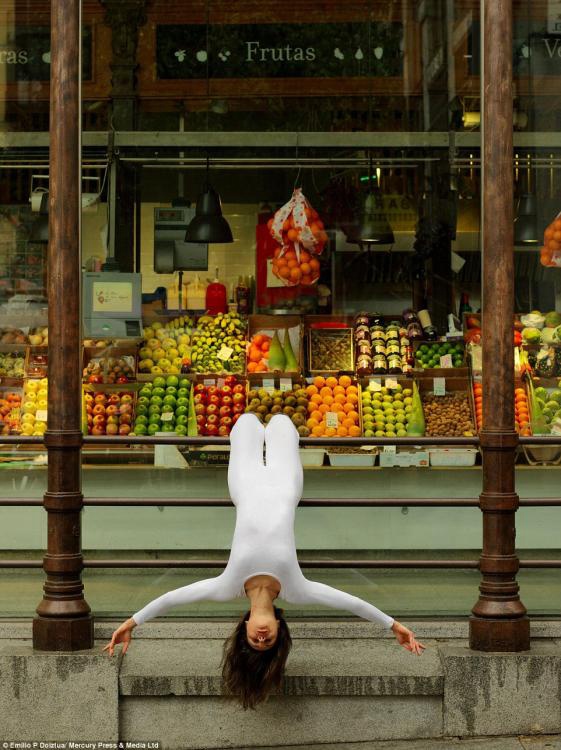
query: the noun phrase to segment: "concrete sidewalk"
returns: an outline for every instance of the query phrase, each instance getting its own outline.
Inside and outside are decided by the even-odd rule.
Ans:
[[[352,743],[348,744],[323,744],[283,746],[283,750],[561,750],[561,735],[535,736],[521,736],[515,737],[489,737],[465,739],[460,738],[417,740],[406,740]],[[244,748],[243,750],[279,750],[278,746]]]

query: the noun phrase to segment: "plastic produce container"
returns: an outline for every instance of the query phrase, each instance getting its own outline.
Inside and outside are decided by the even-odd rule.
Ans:
[[[301,448],[299,451],[302,464],[304,467],[309,466],[322,466],[323,464],[325,454],[325,450],[321,448]]]
[[[327,452],[331,466],[350,467],[374,467],[377,451],[358,453],[332,453],[328,451]]]
[[[430,463],[431,466],[457,466],[462,467],[469,466],[473,466],[478,452],[477,448],[437,448],[433,449],[429,449]]]

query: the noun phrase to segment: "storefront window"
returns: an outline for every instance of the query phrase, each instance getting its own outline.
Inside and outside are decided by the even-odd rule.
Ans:
[[[298,3],[230,4],[209,0],[190,8],[151,4],[88,3],[83,13],[83,168],[82,261],[84,276],[84,431],[91,435],[206,434],[211,448],[87,444],[82,454],[85,497],[150,498],[163,504],[145,508],[87,507],[82,517],[85,556],[226,559],[235,521],[233,507],[168,507],[166,498],[227,498],[227,449],[212,444],[247,407],[266,420],[279,409],[290,416],[302,437],[331,437],[332,446],[302,446],[306,498],[382,498],[403,500],[397,507],[299,508],[296,541],[301,559],[476,559],[482,543],[478,508],[411,506],[412,498],[476,498],[481,490],[481,458],[476,446],[405,446],[404,436],[471,437],[481,428],[481,72],[479,3],[362,2],[309,4],[305,14]],[[45,280],[47,244],[32,240],[31,229],[40,219],[41,193],[48,189],[48,13],[33,14],[4,17],[4,43],[22,63],[3,66],[3,158],[0,181],[3,236],[0,263],[2,388],[28,395],[40,390],[47,354]],[[556,220],[557,147],[553,93],[557,38],[537,12],[515,4],[515,188],[519,215],[533,204],[537,242],[516,239],[516,336],[533,345],[524,316],[540,309],[545,329],[557,330],[558,271],[542,264],[557,251]],[[479,571],[340,568],[304,572],[375,602],[382,610],[409,615],[464,615],[474,605]],[[98,614],[127,614],[163,591],[218,572],[217,568],[114,571],[85,571],[88,601]],[[555,496],[557,449],[520,449],[516,485],[519,496]],[[200,193],[215,190],[234,241],[187,242]],[[20,496],[43,494],[46,469],[39,465],[3,469]],[[524,602],[530,611],[552,614],[551,596],[540,598],[549,573],[525,570]],[[532,550],[556,546],[537,531],[536,510],[518,511],[519,543]],[[33,434],[43,421],[24,403],[16,426],[3,419],[6,432]],[[237,614],[240,602],[201,604],[170,615]],[[518,380],[518,428],[522,435],[531,433],[528,385]],[[395,446],[362,448],[336,442],[341,438],[395,438]],[[556,344],[541,333],[535,359],[558,362]],[[207,410],[212,388],[225,389],[218,397],[216,420]],[[230,403],[219,400],[237,385],[241,396]],[[556,369],[543,408],[554,399]],[[287,606],[290,615],[318,613]]]

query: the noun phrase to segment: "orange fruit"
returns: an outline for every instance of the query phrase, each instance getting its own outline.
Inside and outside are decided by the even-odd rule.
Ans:
[[[348,435],[348,431],[346,426],[340,425],[337,429],[337,436],[343,437]]]
[[[318,393],[318,390],[316,386],[312,384],[311,384],[307,386],[305,390],[307,395],[311,396]]]
[[[357,386],[353,385],[350,385],[346,387],[346,394],[358,394],[358,390]]]
[[[313,383],[318,389],[324,386],[325,386],[325,380],[323,376],[317,376],[313,378]]]
[[[300,260],[302,263],[306,263],[310,260],[311,256],[309,252],[305,250],[301,249],[300,254]]]
[[[346,398],[344,394],[339,392],[334,395],[333,399],[335,403],[343,404],[346,403]],[[335,394],[335,390],[334,388],[334,392]]]
[[[300,282],[302,285],[306,285],[308,286],[312,284],[314,280],[311,276],[307,275],[303,275]]]
[[[333,388],[337,386],[338,384],[337,380],[335,377],[331,376],[326,379],[326,384],[329,388]]]
[[[287,262],[292,259],[297,259],[296,253],[294,249],[289,249],[284,255],[283,257],[285,258]]]
[[[310,397],[310,401],[314,403],[320,404],[323,400],[321,395],[320,394],[316,392]]]
[[[345,388],[339,385],[336,385],[333,389],[333,393],[334,395],[343,394],[344,396],[345,392]]]
[[[324,396],[323,397],[323,403],[331,406],[333,403],[333,397],[330,395],[326,395]]]
[[[319,424],[318,420],[314,418],[309,418],[306,422],[306,426],[311,429],[318,426]]]
[[[330,407],[328,404],[322,403],[318,408],[321,413],[324,414],[328,411],[330,411]]]
[[[247,365],[247,371],[250,372],[255,372],[256,366],[257,368],[257,363],[253,361],[249,361]]]
[[[347,413],[354,411],[354,404],[347,402],[343,406],[344,411]]]
[[[299,267],[298,261],[294,258],[290,258],[287,263],[288,267],[292,269],[293,268]]]
[[[315,410],[311,412],[310,417],[316,420],[317,420],[318,423],[322,421],[323,417],[323,412],[319,410]]]
[[[356,422],[358,422],[359,418],[359,416],[358,412],[354,411],[349,411],[347,414],[348,418],[350,418],[354,420]]]
[[[324,385],[320,390],[320,394],[322,397],[329,396],[327,395],[332,396],[332,391],[330,387],[326,385]]]
[[[342,425],[348,429],[354,426],[354,420],[350,419],[347,417],[342,421]]]
[[[311,268],[309,264],[305,262],[302,262],[300,266],[301,271],[303,275],[309,275],[311,271]]]
[[[249,356],[249,360],[252,362],[258,362],[262,359],[262,355],[261,350],[256,347],[252,346],[250,347]]]
[[[301,273],[299,268],[298,267],[294,267],[290,269],[290,279],[295,282],[299,282],[301,277]]]
[[[280,277],[288,279],[290,277],[291,273],[291,269],[286,265],[279,267],[278,272],[278,273]]]
[[[341,404],[337,402],[333,402],[330,406],[330,410],[335,413],[341,414],[345,415],[342,404]]]
[[[332,427],[327,427],[325,431],[325,436],[330,437],[336,436],[337,434],[337,429]]]
[[[347,393],[347,402],[351,403],[352,404],[358,404],[358,397],[356,394],[352,393]]]
[[[294,228],[290,228],[287,232],[287,238],[292,242],[296,241],[298,239],[299,235],[298,231]]]
[[[347,375],[343,375],[339,377],[339,379],[338,384],[343,387],[348,388],[352,383],[352,379]]]
[[[255,370],[255,372],[267,372],[268,370],[268,368],[265,364],[261,363],[257,363]]]
[[[312,434],[315,436],[323,436],[325,432],[325,425],[324,423],[320,423],[319,425],[313,428],[312,429]]]
[[[348,428],[348,433],[350,437],[357,437],[361,435],[361,430],[359,426],[353,425],[354,426]]]
[[[309,260],[309,264],[313,272],[314,271],[319,271],[320,267],[320,264],[318,259],[313,257]]]

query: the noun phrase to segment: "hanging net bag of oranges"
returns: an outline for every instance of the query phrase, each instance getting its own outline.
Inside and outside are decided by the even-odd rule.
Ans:
[[[561,267],[561,211],[544,231],[544,244],[540,251],[540,260],[542,265],[548,267]]]
[[[290,200],[278,210],[268,224],[271,235],[280,244],[274,251],[272,271],[286,286],[311,285],[317,282],[320,274],[320,264],[317,256],[322,253],[328,238],[318,213],[312,207],[303,194],[301,188],[296,188]]]

